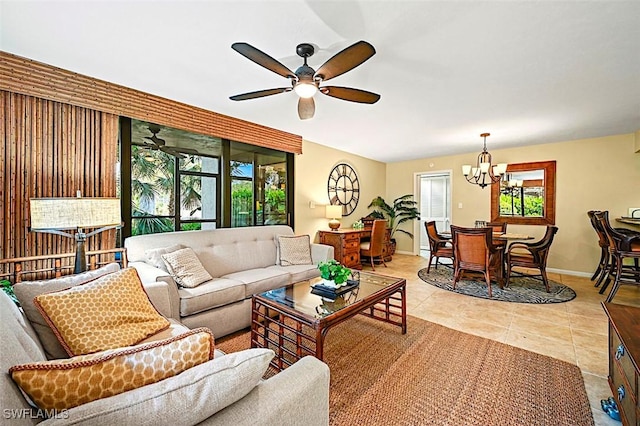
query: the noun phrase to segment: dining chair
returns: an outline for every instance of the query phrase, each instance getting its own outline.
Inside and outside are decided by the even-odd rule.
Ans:
[[[370,241],[360,243],[360,254],[361,258],[368,257],[372,268],[375,272],[375,264],[374,259],[379,258],[385,267],[387,267],[384,259],[383,252],[385,241],[384,242],[387,222],[386,220],[374,220],[372,224]]]
[[[515,242],[510,245],[506,255],[506,285],[509,286],[510,277],[513,272],[522,275],[537,277],[541,277],[547,292],[550,292],[546,270],[546,266],[549,250],[555,235],[559,228],[555,226],[548,225],[545,234],[540,241],[530,243],[524,242]],[[521,267],[540,270],[540,274],[532,274],[521,272],[514,272],[512,267]]]
[[[597,267],[592,276],[591,281],[596,281],[594,286],[599,287],[606,276],[610,266],[609,242],[605,232],[595,215],[598,211],[592,210],[587,212],[590,222],[598,237],[598,244],[601,250],[600,257]]]
[[[488,222],[487,221],[486,226],[492,228],[493,232],[496,233],[505,233],[507,230],[507,223],[505,222]]]
[[[435,221],[425,222],[425,226],[430,248],[430,254],[429,263],[427,269],[428,274],[434,258],[436,259],[435,268],[437,269],[440,257],[448,258],[453,260],[453,248],[451,244],[451,239],[443,236],[438,233]]]
[[[491,299],[492,295],[492,290],[491,283],[492,279],[499,283],[500,288],[503,288],[503,264],[502,266],[504,247],[494,245],[492,241],[492,229],[488,227],[478,228],[465,228],[452,225],[451,227],[453,248],[454,252],[454,273],[453,288],[455,289],[457,283],[465,272],[475,272],[482,273],[488,288],[488,294]]]
[[[609,252],[611,259],[610,265],[605,282],[599,292],[602,295],[613,279],[613,285],[606,299],[606,302],[611,302],[622,283],[629,284],[640,285],[640,235],[633,233],[624,233],[612,227],[609,220],[607,211],[595,212],[595,216],[602,228],[603,228],[609,244]],[[633,259],[633,265],[625,265],[625,259]]]

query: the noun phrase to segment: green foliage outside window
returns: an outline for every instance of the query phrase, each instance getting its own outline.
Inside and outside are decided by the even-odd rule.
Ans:
[[[536,217],[542,217],[543,215],[544,198],[541,196],[534,196],[526,194],[524,198],[524,213],[522,210],[521,198],[519,194],[512,197],[512,194],[500,194],[500,215],[507,216]]]

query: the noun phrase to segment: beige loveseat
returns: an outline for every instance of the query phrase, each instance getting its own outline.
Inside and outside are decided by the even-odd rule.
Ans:
[[[333,259],[333,246],[310,244],[312,264],[283,266],[279,265],[278,236],[294,236],[292,228],[284,225],[265,226],[194,231],[171,232],[128,237],[125,242],[129,264],[137,269],[145,286],[155,292],[164,287],[170,301],[169,306],[163,307],[150,295],[155,305],[165,316],[177,319],[190,328],[205,327],[211,329],[217,338],[250,326],[251,295],[263,292],[319,276],[318,262]],[[168,272],[152,265],[149,252],[177,245],[192,248],[203,266],[213,279],[194,288],[179,288]]]
[[[274,353],[266,349],[254,349],[228,354],[215,350],[214,359],[195,366],[175,376],[122,393],[83,404],[67,410],[45,411],[31,408],[8,373],[11,366],[47,361],[42,344],[22,309],[18,308],[4,292],[0,290],[0,368],[2,372],[0,392],[0,424],[17,425],[33,425],[37,423],[44,425],[173,425],[266,425],[328,425],[329,371],[327,365],[312,357],[306,357],[280,373],[266,380],[259,379]],[[169,330],[158,333],[158,340],[188,329],[174,320]],[[156,303],[167,306],[169,302],[159,292],[154,295]]]

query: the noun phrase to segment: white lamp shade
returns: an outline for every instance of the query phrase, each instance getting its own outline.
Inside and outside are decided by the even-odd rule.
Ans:
[[[58,230],[84,228],[91,228],[120,225],[122,221],[120,207],[120,199],[116,198],[35,198],[30,200],[31,230]]]
[[[463,165],[462,168],[462,172],[464,176],[468,176],[470,174],[471,170],[471,165]]]
[[[481,173],[487,173],[491,164],[489,163],[480,163],[480,169]]]
[[[507,165],[506,163],[500,163],[496,165],[494,169],[494,173],[497,175],[501,175],[505,173],[506,173]]]
[[[327,205],[326,208],[325,213],[325,217],[329,219],[334,219],[343,217],[342,216],[342,206],[338,205]]]

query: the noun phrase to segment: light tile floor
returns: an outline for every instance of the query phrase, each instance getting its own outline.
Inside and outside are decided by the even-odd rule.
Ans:
[[[408,314],[455,329],[526,349],[566,361],[578,366],[582,372],[596,425],[621,425],[603,413],[600,407],[600,400],[612,396],[607,381],[608,362],[607,353],[608,330],[607,318],[600,303],[604,300],[606,295],[601,295],[588,278],[549,273],[549,277],[572,288],[578,296],[570,302],[546,305],[512,303],[488,300],[452,293],[427,284],[417,276],[417,271],[427,266],[428,258],[417,256],[396,254],[386,269],[381,265],[376,267],[376,272],[405,278],[407,282]],[[613,301],[617,303],[640,306],[640,287],[623,285]],[[364,271],[371,270],[365,266]]]

